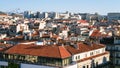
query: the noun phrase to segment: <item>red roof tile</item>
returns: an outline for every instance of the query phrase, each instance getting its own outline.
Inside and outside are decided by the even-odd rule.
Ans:
[[[94,37],[101,37],[99,36],[104,37],[109,36],[107,34],[103,34],[98,30],[94,30],[92,34],[89,36]]]
[[[59,46],[59,49],[61,57],[63,58],[67,57],[72,55],[62,46]]]
[[[94,30],[90,36],[93,37],[97,37],[101,36],[101,32],[100,34],[99,30]]]
[[[3,48],[0,48],[0,52],[3,51]]]
[[[6,49],[11,47],[13,45],[7,44],[0,43],[0,52],[5,50]]]
[[[101,44],[95,44],[89,45],[82,43],[78,43],[77,46],[78,48],[73,47],[75,46],[54,46],[56,45],[48,46],[43,45],[45,46],[38,46],[33,44],[25,45],[19,44],[7,50],[5,53],[14,54],[31,55],[38,56],[50,57],[57,58],[66,58],[71,56],[72,53],[72,55],[84,52],[93,50],[101,48],[104,48],[105,46]]]
[[[50,35],[48,34],[42,34],[42,38],[50,38]]]
[[[19,54],[28,55],[41,56],[47,57],[60,58],[66,58],[72,56],[70,54],[64,47],[60,46],[53,46],[55,45],[51,46],[43,46],[29,45],[19,45],[21,44],[17,45],[7,50],[6,53],[13,54]]]
[[[81,23],[87,23],[87,21],[85,20],[79,20],[76,22]]]
[[[93,50],[105,47],[104,45],[100,44],[95,44],[89,45],[82,43],[78,43],[77,47],[78,45],[78,48],[77,49],[72,46],[66,46],[65,48],[72,54],[76,54],[84,52]]]
[[[59,36],[58,35],[54,35],[51,37],[57,39]]]

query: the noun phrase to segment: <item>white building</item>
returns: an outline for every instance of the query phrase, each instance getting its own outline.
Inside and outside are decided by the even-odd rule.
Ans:
[[[109,68],[109,63],[108,65],[109,59],[109,52],[106,52],[105,50],[105,46],[101,44],[93,44],[83,43],[79,43],[75,44],[71,42],[71,45],[63,46],[65,45],[59,46],[53,45],[49,46],[41,45],[43,46],[39,45],[40,46],[31,44],[26,45],[24,44],[19,44],[9,49],[2,54],[0,55],[4,57],[0,57],[3,61],[5,59],[9,60],[9,62],[1,61],[0,62],[0,67],[8,67],[6,66],[10,67],[10,63],[16,64],[16,68],[17,68],[17,66],[21,68],[52,68],[62,67],[63,68],[99,68],[97,67],[102,68]],[[18,56],[20,57],[17,57]],[[4,63],[6,64],[3,64]]]
[[[105,68],[109,68],[109,65],[104,66],[104,64],[105,64],[109,62],[109,52],[106,52],[105,50],[105,46],[100,44],[86,44],[88,45],[80,43],[78,44],[76,46],[76,44],[72,46],[75,47],[74,49],[70,48],[67,47],[67,49],[72,55],[72,61],[77,63],[77,68],[98,68],[96,67]],[[99,66],[100,65],[102,66]]]
[[[54,17],[54,19],[59,19],[59,13],[55,12]]]
[[[22,31],[26,31],[30,29],[29,28],[27,24],[18,24],[16,28],[16,32]]]
[[[46,27],[46,22],[45,21],[41,21],[39,25],[39,29],[44,29],[45,25]]]

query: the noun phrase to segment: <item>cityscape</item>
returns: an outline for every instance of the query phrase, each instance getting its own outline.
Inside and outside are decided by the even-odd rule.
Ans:
[[[49,3],[49,4],[45,10],[39,10],[38,5],[39,3],[40,8],[44,7],[42,3],[47,4],[49,0],[42,1],[36,0],[36,3],[35,1],[31,1],[30,0],[28,4],[25,3],[29,1],[17,0],[15,2],[11,1],[5,2],[6,1],[1,2],[0,9],[0,68],[120,68],[120,10],[117,9],[119,2],[115,2],[117,4],[112,6],[116,8],[112,8],[112,7],[111,3],[115,3],[113,2],[115,1],[110,1],[110,2],[105,4],[103,0],[99,1],[77,1],[70,1],[69,3],[65,3],[69,1],[67,0],[63,3],[63,1],[54,1],[53,3]],[[83,11],[76,10],[78,9],[78,8],[79,7],[83,10],[82,8],[87,9]],[[12,7],[16,8],[8,11],[8,8],[14,8]],[[101,8],[101,11],[98,11],[96,7],[100,8]],[[91,9],[87,10],[88,8],[84,8],[85,7],[92,7]],[[89,6],[84,6],[82,5],[87,5],[90,3],[92,4]],[[96,2],[103,3],[103,5],[101,4],[96,3]],[[84,2],[81,4],[77,3],[79,2]],[[32,10],[29,9],[32,8],[36,8]],[[5,6],[8,2],[8,6]],[[107,8],[104,11],[103,8]],[[114,9],[110,11],[109,12],[110,9]],[[63,8],[63,10],[61,9],[58,8]],[[9,5],[10,3],[11,5],[10,7]],[[61,6],[57,5],[61,4]],[[92,9],[96,8],[96,10]]]

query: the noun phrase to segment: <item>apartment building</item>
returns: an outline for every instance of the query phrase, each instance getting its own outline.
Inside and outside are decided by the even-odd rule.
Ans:
[[[111,64],[111,68],[119,68],[120,66],[120,51],[119,53],[120,49],[120,45],[119,47],[120,43],[120,37],[118,36],[113,36],[115,37],[104,38],[101,40],[101,44],[102,43],[106,45],[106,50],[110,52],[110,58]]]
[[[18,44],[5,51],[1,53],[0,60],[0,67],[3,68],[12,68],[10,67],[19,68],[40,68],[38,67],[47,68],[109,68],[109,52],[106,52],[105,50],[105,46],[101,44],[97,44],[93,43],[94,44],[90,44],[83,42],[85,43],[72,43],[69,45],[60,44],[48,45],[44,45],[30,44]],[[5,65],[2,64],[4,63]]]

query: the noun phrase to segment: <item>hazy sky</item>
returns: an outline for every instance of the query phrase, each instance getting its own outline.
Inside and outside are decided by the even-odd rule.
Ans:
[[[16,8],[20,8],[19,12],[20,11],[28,10],[35,11],[49,11],[47,12],[52,11],[63,12],[68,11],[73,12],[88,13],[93,13],[98,12],[100,14],[107,14],[109,12],[120,12],[120,0],[0,0],[0,11],[12,11],[18,9]]]

